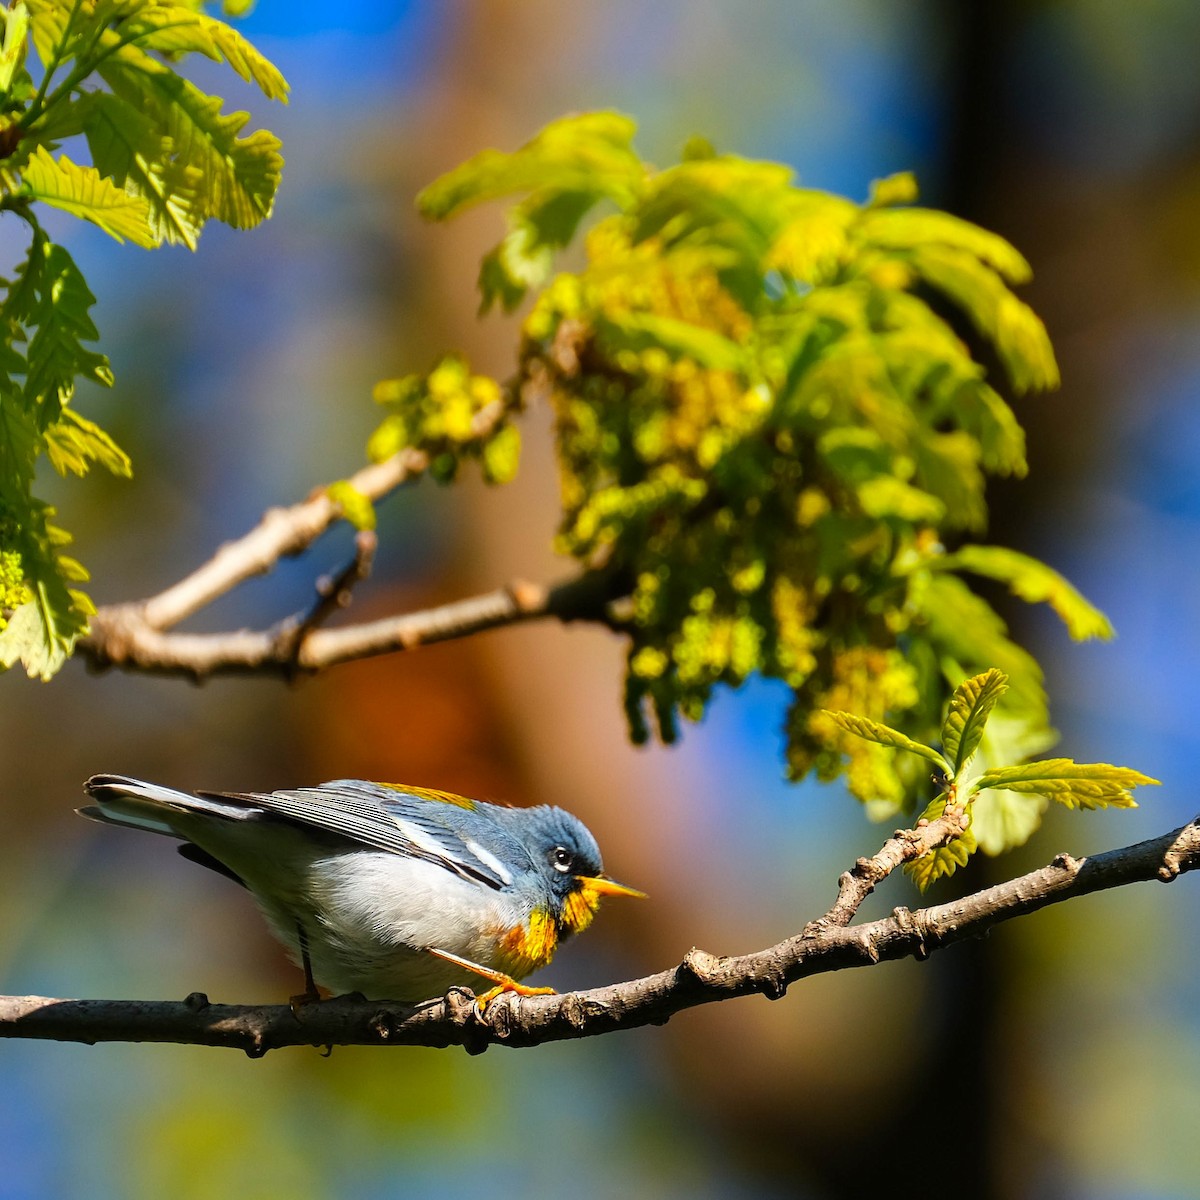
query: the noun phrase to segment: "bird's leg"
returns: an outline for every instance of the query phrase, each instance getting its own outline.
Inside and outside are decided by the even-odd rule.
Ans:
[[[303,1006],[320,1000],[320,996],[313,977],[307,933],[302,923],[297,919],[296,927],[305,980],[305,992],[290,997],[289,1004],[294,1014],[298,1014],[299,1009]]]
[[[503,992],[512,992],[524,996],[555,994],[553,988],[545,987],[531,987],[523,984],[504,973],[435,947],[425,947],[426,952],[432,955],[478,975],[496,985],[484,993],[476,997],[476,1004],[481,1014],[495,997]]]

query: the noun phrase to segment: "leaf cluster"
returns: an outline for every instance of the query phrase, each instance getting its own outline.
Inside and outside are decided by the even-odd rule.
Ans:
[[[988,725],[997,703],[1008,689],[1008,677],[993,667],[961,683],[951,695],[940,733],[941,750],[912,740],[899,731],[849,712],[827,711],[823,715],[846,733],[889,751],[905,751],[937,766],[942,790],[920,816],[929,822],[943,815],[951,805],[964,808],[967,818],[964,833],[905,867],[922,891],[937,879],[962,866],[981,845],[977,832],[976,811],[981,806],[1013,811],[1011,819],[1020,824],[1025,806],[1030,799],[1043,806],[1050,799],[1069,808],[1135,807],[1132,788],[1159,783],[1134,769],[1106,764],[1080,764],[1064,757],[1012,765],[986,766],[996,759],[995,748],[987,745]],[[978,770],[981,758],[986,769]]]
[[[879,182],[864,203],[798,186],[787,166],[724,155],[695,140],[678,164],[659,170],[636,154],[633,121],[619,113],[593,112],[557,120],[516,152],[485,151],[432,183],[417,200],[426,217],[444,220],[477,203],[515,195],[505,236],[483,261],[479,281],[484,309],[533,301],[524,319],[519,378],[547,384],[554,409],[563,506],[557,547],[587,568],[609,568],[633,582],[625,706],[635,739],[676,737],[679,718],[700,719],[717,684],[737,686],[756,673],[783,680],[793,691],[786,750],[791,775],[846,776],[852,790],[881,815],[911,805],[924,780],[914,764],[822,715],[822,710],[851,710],[916,742],[933,738],[956,679],[993,664],[1003,668],[1012,685],[1003,727],[1007,745],[1040,748],[1052,738],[1039,668],[967,580],[972,574],[1002,581],[1021,598],[1050,603],[1076,638],[1111,636],[1107,620],[1053,569],[1023,554],[974,542],[986,525],[985,477],[1026,473],[1023,430],[1000,388],[1019,394],[1054,387],[1059,373],[1043,323],[1012,289],[1029,278],[1029,265],[1005,239],[949,214],[915,206],[916,186],[907,174]],[[554,275],[555,254],[578,235],[587,218],[582,268]],[[981,361],[986,346],[1000,367],[994,379]],[[1011,844],[1020,830],[1006,829],[991,844]],[[419,429],[406,426],[402,438],[424,445]]]
[[[487,482],[508,483],[517,473],[520,451],[520,432],[507,418],[517,410],[517,399],[490,377],[472,374],[461,355],[447,355],[426,375],[414,375],[380,382],[375,389],[375,399],[388,413],[369,441],[368,454],[373,461],[384,460],[405,447],[418,446],[430,455],[430,473],[441,483],[453,482],[463,458],[479,459]]]
[[[86,580],[84,568],[61,552],[70,537],[50,523],[54,513],[31,494],[37,462],[44,456],[59,473],[84,474],[94,463],[128,476],[130,461],[105,432],[71,407],[77,380],[112,385],[109,362],[92,347],[99,335],[90,315],[95,300],[69,252],[49,239],[37,217],[42,203],[92,223],[117,240],[149,248],[168,242],[194,247],[208,219],[247,229],[269,216],[282,169],[279,140],[264,130],[243,135],[249,114],[222,112],[222,102],[180,75],[176,66],[191,53],[224,63],[271,99],[287,100],[287,85],[275,67],[230,26],[208,14],[201,0],[14,0],[0,11],[0,211],[24,220],[32,234],[28,256],[4,286],[0,320],[0,561],[15,583],[4,588],[0,619],[0,666],[21,661],[30,674],[47,678],[62,664],[93,609],[85,594],[70,585]],[[72,138],[92,161],[75,161],[59,149]]]

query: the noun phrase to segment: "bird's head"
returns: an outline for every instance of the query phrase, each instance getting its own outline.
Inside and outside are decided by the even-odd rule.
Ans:
[[[580,820],[564,810],[545,806],[521,811],[526,821],[525,843],[533,858],[536,869],[545,882],[551,895],[560,939],[583,931],[591,924],[603,896],[607,895],[646,898],[645,893],[612,880],[604,874],[599,848],[594,837]]]

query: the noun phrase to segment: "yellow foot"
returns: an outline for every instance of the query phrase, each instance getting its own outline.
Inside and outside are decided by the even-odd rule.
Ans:
[[[481,1014],[485,1011],[490,1003],[500,994],[506,992],[513,992],[521,996],[550,995],[555,994],[555,989],[548,987],[530,987],[511,979],[506,983],[499,984],[476,997],[476,1005]]]
[[[482,1014],[493,999],[503,992],[514,992],[519,995],[527,996],[549,994],[554,994],[554,989],[547,987],[531,987],[523,984],[507,974],[471,961],[455,954],[432,947],[427,947],[425,952],[480,976],[496,985],[476,998],[476,1008]]]

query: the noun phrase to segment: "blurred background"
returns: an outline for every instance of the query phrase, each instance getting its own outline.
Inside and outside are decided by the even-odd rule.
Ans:
[[[477,258],[503,230],[499,208],[433,228],[415,219],[412,196],[435,175],[488,145],[511,149],[563,111],[614,106],[639,118],[641,152],[666,165],[694,133],[732,151],[791,163],[804,183],[863,198],[873,177],[914,168],[926,200],[1008,235],[1035,265],[1026,296],[1047,322],[1063,366],[1063,391],[1017,405],[1030,436],[1032,477],[994,490],[993,540],[1045,557],[1110,614],[1120,636],[1113,645],[1074,646],[1050,616],[1015,608],[1007,613],[1044,662],[1063,755],[1129,764],[1164,780],[1134,812],[1053,815],[1024,852],[974,865],[959,885],[973,889],[1048,861],[1152,837],[1194,815],[1200,565],[1200,7],[1191,0],[1048,0],[986,4],[939,0],[612,0],[584,5],[532,0],[262,0],[243,28],[293,83],[292,105],[273,108],[217,70],[191,73],[283,137],[288,164],[274,219],[250,234],[209,226],[197,254],[117,247],[92,230],[61,227],[98,297],[97,319],[118,386],[80,401],[134,456],[135,480],[47,481],[103,604],[142,597],[172,582],[261,515],[361,465],[375,379],[426,369],[449,347],[501,377],[513,366],[515,322],[475,316]],[[776,1004],[753,998],[683,1014],[665,1028],[531,1051],[283,1050],[255,1060],[193,1047],[0,1043],[0,1200],[227,1196],[319,1200],[462,1194],[649,1198],[898,1195],[1158,1200],[1193,1195],[1200,1172],[1200,976],[1194,951],[1200,892],[1188,878],[1169,888],[1146,885],[1057,907],[931,959],[804,981]],[[177,858],[168,843],[89,825],[73,815],[86,775],[113,769],[185,787],[269,789],[348,775],[420,783],[503,801],[563,803],[592,826],[613,874],[652,893],[648,904],[609,903],[592,931],[538,980],[569,989],[661,970],[695,944],[720,954],[759,949],[794,932],[833,900],[837,874],[884,836],[841,791],[781,782],[782,692],[764,685],[725,695],[676,750],[630,748],[619,709],[621,644],[603,632],[544,624],[339,669],[296,687],[265,681],[186,682],[88,674],[74,663],[49,685],[0,677],[5,733],[0,740],[0,992],[71,997],[180,998],[196,988],[223,1002],[281,1001],[299,982],[241,891]],[[354,615],[368,618],[568,570],[548,552],[557,495],[546,414],[531,413],[520,479],[505,490],[420,484],[384,506],[377,574],[356,596]],[[197,627],[263,626],[308,603],[314,578],[345,561],[349,537],[336,535],[206,614]],[[899,878],[869,902],[871,915],[917,899]],[[3,224],[0,254],[22,253],[21,230]]]

